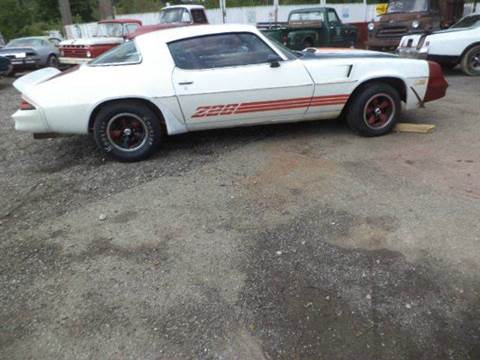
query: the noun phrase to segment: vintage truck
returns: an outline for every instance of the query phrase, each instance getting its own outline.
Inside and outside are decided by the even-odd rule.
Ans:
[[[172,6],[169,6],[162,9],[159,14],[159,24],[142,26],[133,33],[129,35],[129,39],[132,39],[137,36],[146,33],[159,30],[176,27],[185,26],[207,24],[209,23],[206,15],[205,8],[200,5],[176,5]]]
[[[379,21],[368,23],[368,33],[367,48],[375,50],[395,50],[398,46],[402,37],[409,34],[428,32],[447,28],[457,21],[463,16],[464,4],[464,0],[389,0],[386,14],[380,16]]]
[[[85,63],[97,57],[107,51],[123,43],[127,38],[129,34],[133,33],[142,25],[141,21],[133,19],[115,19],[100,21],[97,26],[97,32],[95,36],[91,38],[83,38],[67,40],[63,41],[59,44],[60,54],[59,60],[62,65],[75,65]]]
[[[294,10],[290,12],[287,22],[280,23],[270,22],[257,23],[257,27],[267,36],[294,50],[301,50],[311,47],[348,47],[355,46],[357,39],[357,29],[355,26],[343,24],[337,14],[335,8],[323,7],[310,8]]]

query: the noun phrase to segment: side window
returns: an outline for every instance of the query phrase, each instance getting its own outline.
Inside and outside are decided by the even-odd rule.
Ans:
[[[328,22],[331,24],[341,23],[335,11],[333,10],[328,10],[328,15],[327,13],[328,18]]]
[[[203,10],[201,9],[192,9],[191,11],[192,19],[193,17],[193,22],[199,24],[204,24],[208,23],[206,16]]]
[[[126,34],[131,34],[135,32],[138,29],[139,25],[135,23],[131,23],[133,24],[126,24],[125,26],[125,30]]]
[[[186,39],[173,42],[168,44],[169,49],[175,62],[177,67],[184,69],[206,69],[224,67],[245,65],[265,63],[269,61],[269,56],[279,57],[271,48],[255,35],[250,33],[231,33],[227,34],[213,35]]]

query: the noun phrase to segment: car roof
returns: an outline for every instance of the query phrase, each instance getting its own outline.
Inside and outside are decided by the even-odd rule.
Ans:
[[[164,42],[166,43],[192,37],[235,32],[249,32],[258,34],[259,32],[255,26],[238,24],[222,24],[218,25],[199,25],[179,27],[159,30],[144,34],[138,36],[136,39],[144,44],[149,43],[156,44],[159,42]]]

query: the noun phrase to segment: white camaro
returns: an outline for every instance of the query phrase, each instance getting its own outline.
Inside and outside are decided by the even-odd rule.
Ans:
[[[421,60],[402,59],[392,55],[358,50],[325,50],[309,49],[300,53],[294,53],[271,41],[252,26],[240,25],[207,25],[163,30],[145,34],[112,50],[90,63],[64,73],[52,68],[37,71],[18,79],[13,85],[23,94],[20,109],[13,115],[16,130],[32,132],[37,137],[46,137],[64,133],[85,134],[92,133],[99,147],[113,158],[123,161],[133,161],[147,158],[161,142],[164,134],[170,135],[205,129],[333,118],[344,115],[353,130],[365,136],[383,135],[391,130],[397,121],[403,103],[406,109],[418,108],[425,102],[443,97],[448,86],[438,65]]]
[[[448,29],[439,31],[429,34],[416,34],[404,36],[401,41],[397,51],[400,56],[405,57],[425,59],[435,61],[448,68],[452,68],[459,64],[465,74],[472,76],[480,76],[480,14],[477,13],[466,16]]]

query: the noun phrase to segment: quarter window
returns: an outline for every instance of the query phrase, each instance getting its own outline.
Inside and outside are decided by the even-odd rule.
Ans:
[[[276,53],[256,35],[249,33],[230,33],[192,38],[176,41],[168,44],[171,53],[177,67],[184,69],[205,69],[244,65],[265,63],[271,60],[271,56],[278,57]]]
[[[103,54],[96,59],[90,62],[90,65],[96,66],[119,65],[131,64],[135,63],[139,63],[141,59],[140,54],[137,49],[134,41],[129,41]]]

